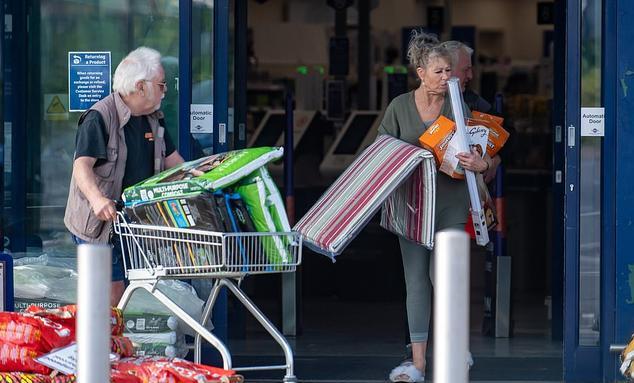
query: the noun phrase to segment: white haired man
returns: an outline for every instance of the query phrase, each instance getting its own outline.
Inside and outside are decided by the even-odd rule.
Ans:
[[[456,76],[460,81],[464,101],[472,111],[478,111],[486,113],[491,113],[493,108],[491,104],[474,91],[467,87],[473,78],[472,57],[473,49],[459,41],[447,41],[440,44],[450,53],[452,60],[452,75]],[[501,164],[501,157],[497,155],[491,159],[491,165],[488,170],[484,173],[484,178],[487,183],[494,179],[497,171],[497,167]]]
[[[151,48],[141,47],[129,53],[116,68],[113,80],[113,93],[96,103],[79,118],[73,169],[64,221],[76,244],[86,243],[109,244],[113,245],[111,304],[116,306],[125,289],[122,253],[118,238],[112,235],[112,222],[116,216],[116,208],[114,200],[119,199],[123,190],[165,169],[182,163],[183,159],[177,151],[165,128],[164,117],[160,110],[161,102],[167,89],[160,53]]]

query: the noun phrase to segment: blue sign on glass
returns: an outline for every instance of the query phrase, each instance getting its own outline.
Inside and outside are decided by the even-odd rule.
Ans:
[[[84,111],[88,109],[95,103],[110,94],[111,90],[111,52],[68,52],[69,84],[69,111]]]

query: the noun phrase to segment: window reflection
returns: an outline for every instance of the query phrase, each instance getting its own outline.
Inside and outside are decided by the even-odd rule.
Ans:
[[[58,96],[68,109],[67,51],[111,51],[112,72],[123,57],[131,50],[142,45],[151,47],[161,52],[167,81],[170,87],[162,103],[162,108],[165,113],[166,127],[177,145],[178,135],[178,95],[174,86],[178,72],[178,0],[154,0],[150,2],[121,0],[111,1],[75,0],[40,0],[29,18],[29,29],[34,37],[29,39],[28,86],[27,125],[29,141],[28,148],[28,183],[27,216],[28,244],[32,251],[65,252],[75,253],[63,223],[63,218],[71,173],[77,123],[80,113],[70,113],[53,117],[47,113],[45,102],[54,95]]]
[[[580,149],[580,178],[579,235],[580,239],[579,270],[579,344],[585,346],[594,346],[599,344],[600,291],[601,229],[601,137],[582,137]],[[585,107],[601,106],[601,0],[584,0],[582,4],[581,77],[581,105]]]

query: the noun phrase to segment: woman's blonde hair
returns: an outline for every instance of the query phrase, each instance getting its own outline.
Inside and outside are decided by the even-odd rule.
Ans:
[[[425,68],[431,60],[439,57],[446,59],[448,63],[452,64],[452,58],[450,54],[439,42],[438,38],[433,34],[426,33],[420,30],[413,30],[409,42],[407,52],[407,57],[411,67],[415,70],[418,68]]]

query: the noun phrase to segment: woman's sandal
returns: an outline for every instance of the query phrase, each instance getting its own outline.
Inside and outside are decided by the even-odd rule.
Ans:
[[[390,382],[416,383],[420,382],[424,382],[425,378],[424,373],[416,368],[412,361],[405,361],[391,371],[389,376]]]

